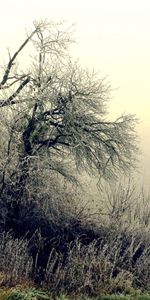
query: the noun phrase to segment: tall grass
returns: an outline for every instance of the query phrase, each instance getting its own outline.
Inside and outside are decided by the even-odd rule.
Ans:
[[[0,234],[0,285],[9,285],[9,286],[28,281],[31,275],[32,269],[32,262],[33,264],[32,258],[28,253],[28,242],[24,239],[14,239],[10,232],[5,232]]]

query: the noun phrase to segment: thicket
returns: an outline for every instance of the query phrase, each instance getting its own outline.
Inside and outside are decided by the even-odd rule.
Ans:
[[[133,195],[132,191],[120,190],[120,185],[118,194],[109,194],[109,200],[105,201],[105,206],[103,210],[100,204],[101,211],[94,216],[80,204],[71,201],[71,206],[63,199],[63,208],[61,196],[57,204],[57,215],[54,207],[54,212],[51,205],[46,211],[38,207],[36,203],[29,203],[21,208],[21,213],[16,222],[16,227],[10,228],[11,232],[2,232],[0,236],[1,285],[8,285],[25,284],[26,282],[30,285],[31,280],[43,288],[47,288],[56,294],[61,292],[70,293],[85,293],[91,295],[122,293],[134,295],[136,290],[149,291],[150,287],[149,275],[150,273],[150,239],[149,235],[150,225],[150,210],[148,206],[149,199],[143,198],[144,203],[142,203],[142,196],[133,199]]]
[[[61,29],[60,24],[35,23],[35,27],[14,55],[9,55],[8,64],[2,68],[2,79],[0,83],[0,123],[1,127],[0,136],[0,266],[0,286],[13,286],[17,284],[30,285],[34,284],[49,289],[54,293],[66,292],[70,294],[79,293],[94,295],[109,293],[119,293],[134,294],[136,290],[149,290],[150,259],[150,239],[149,235],[150,221],[149,198],[145,198],[143,193],[136,195],[134,188],[129,184],[124,189],[119,183],[117,189],[116,184],[121,172],[127,173],[134,168],[135,156],[137,149],[135,129],[136,120],[134,116],[125,115],[112,122],[106,118],[106,104],[109,97],[109,85],[105,83],[104,79],[98,80],[96,76],[80,68],[76,64],[72,64],[66,50],[71,41],[70,33]],[[88,205],[80,184],[80,180],[83,171],[96,176],[109,182],[108,188],[100,192],[98,207],[94,210],[93,197]],[[26,46],[32,44],[30,51],[37,50],[28,69],[18,67],[16,61]],[[110,184],[115,178],[115,184]]]

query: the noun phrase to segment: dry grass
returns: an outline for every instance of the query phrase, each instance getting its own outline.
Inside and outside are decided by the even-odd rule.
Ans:
[[[28,243],[26,240],[22,239],[13,239],[12,235],[9,233],[4,233],[0,235],[0,286],[4,286],[8,285],[9,286],[19,284],[29,285],[30,281],[30,277],[32,270],[32,257],[29,257],[28,252]]]

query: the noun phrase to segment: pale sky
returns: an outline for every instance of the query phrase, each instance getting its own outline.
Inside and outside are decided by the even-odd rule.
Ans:
[[[68,25],[75,24],[74,37],[77,43],[73,46],[72,53],[75,58],[79,58],[81,65],[99,70],[102,76],[107,76],[114,90],[112,94],[112,99],[110,105],[110,111],[114,117],[124,113],[135,113],[141,122],[137,127],[141,142],[141,150],[143,151],[142,166],[144,176],[149,184],[150,172],[150,0],[78,0],[74,1],[64,0],[45,0],[41,1],[35,0],[6,0],[1,2],[0,11],[0,54],[10,45],[10,50],[15,50],[25,38],[25,29],[31,29],[33,21],[46,18],[49,20],[59,21],[63,20],[67,21]],[[4,61],[2,56],[0,64]]]

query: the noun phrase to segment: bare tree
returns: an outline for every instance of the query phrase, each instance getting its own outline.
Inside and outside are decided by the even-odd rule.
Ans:
[[[12,57],[9,57],[9,61],[4,71],[0,85],[1,96],[0,107],[2,117],[2,132],[6,131],[3,146],[2,145],[4,156],[1,165],[1,192],[3,192],[5,186],[11,186],[11,197],[13,194],[15,199],[21,199],[24,193],[27,182],[30,178],[30,174],[40,175],[42,171],[41,167],[57,172],[70,180],[75,179],[71,170],[69,173],[70,166],[79,171],[84,170],[90,173],[97,172],[107,180],[112,178],[117,175],[120,170],[127,173],[130,168],[134,167],[135,155],[137,148],[135,129],[136,120],[134,116],[130,115],[124,115],[113,121],[107,120],[106,115],[107,112],[106,105],[109,98],[110,86],[106,83],[104,79],[99,79],[95,73],[90,74],[87,70],[83,70],[76,64],[71,63],[67,49],[72,41],[68,30],[62,30],[61,24],[50,24],[46,22],[42,22],[34,24],[35,28]],[[35,55],[32,59],[32,62],[27,70],[21,71],[15,67],[16,62],[19,58],[20,53],[30,42],[35,48]]]

